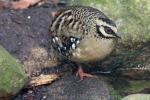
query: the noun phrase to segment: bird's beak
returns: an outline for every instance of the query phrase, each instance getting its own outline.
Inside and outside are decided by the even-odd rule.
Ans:
[[[119,33],[117,33],[115,34],[117,38],[121,39],[121,35],[120,37],[121,34]]]

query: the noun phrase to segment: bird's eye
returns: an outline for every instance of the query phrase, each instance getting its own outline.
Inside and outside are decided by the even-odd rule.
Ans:
[[[113,34],[113,30],[110,28],[105,26],[104,29],[107,34]]]

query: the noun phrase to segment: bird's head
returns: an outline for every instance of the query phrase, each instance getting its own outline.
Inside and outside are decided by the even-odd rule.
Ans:
[[[117,28],[114,22],[111,20],[107,18],[98,18],[96,21],[96,31],[98,35],[104,38],[121,38],[119,33],[117,32]]]

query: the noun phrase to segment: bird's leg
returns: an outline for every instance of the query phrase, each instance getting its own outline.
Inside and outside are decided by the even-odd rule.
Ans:
[[[80,80],[83,80],[84,77],[93,77],[98,78],[95,76],[84,72],[81,65],[78,66],[78,70],[76,74],[76,75],[80,77]]]

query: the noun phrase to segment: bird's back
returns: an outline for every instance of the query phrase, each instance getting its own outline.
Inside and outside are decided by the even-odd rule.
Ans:
[[[86,33],[86,31],[90,31],[90,28],[91,30],[93,25],[94,27],[95,23],[95,18],[100,17],[106,19],[108,18],[100,11],[96,9],[91,7],[79,6],[69,6],[71,7],[67,7],[58,11],[52,23],[53,23],[51,27],[51,32],[52,30],[53,34],[62,35],[62,31],[64,36],[64,34],[67,35],[71,35],[69,34],[77,36],[79,35],[80,37],[82,34],[80,33]],[[91,32],[87,32],[89,33]],[[63,32],[64,31],[66,32]]]

